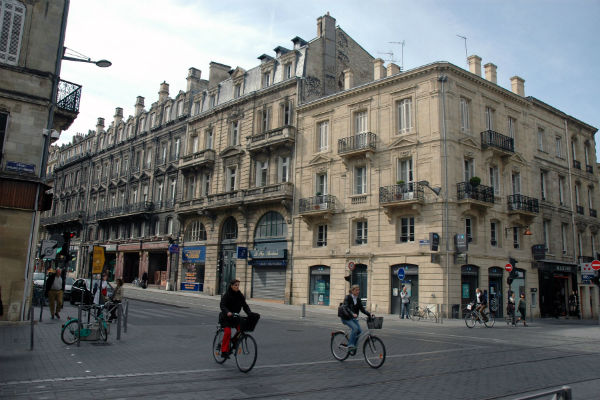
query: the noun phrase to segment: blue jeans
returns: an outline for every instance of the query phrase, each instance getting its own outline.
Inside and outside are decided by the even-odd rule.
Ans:
[[[352,331],[350,335],[349,342],[349,346],[353,346],[356,347],[356,344],[358,337],[361,333],[361,329],[357,319],[346,320],[342,319],[342,323],[350,328]]]
[[[409,318],[409,304],[411,303],[402,303],[401,312],[401,318],[405,318],[403,317]]]

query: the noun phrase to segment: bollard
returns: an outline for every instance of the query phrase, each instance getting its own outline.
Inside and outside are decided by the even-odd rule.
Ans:
[[[303,303],[302,305],[301,314],[301,318],[305,318],[306,312],[306,303]]]
[[[126,304],[125,309],[125,314],[123,320],[123,325],[124,333],[127,333],[127,324],[128,314],[128,310],[129,304],[128,306],[128,301],[129,300],[125,299],[124,300]]]
[[[119,340],[120,340],[121,334],[121,327],[122,311],[122,307],[120,302],[117,306],[117,335],[116,339]]]
[[[33,350],[34,346],[34,308],[32,304],[29,311],[31,327],[30,330],[30,350]]]
[[[81,323],[82,313],[82,308],[81,303],[79,303],[78,308],[78,326],[77,343],[77,347],[80,347],[80,339],[82,327],[82,321]]]

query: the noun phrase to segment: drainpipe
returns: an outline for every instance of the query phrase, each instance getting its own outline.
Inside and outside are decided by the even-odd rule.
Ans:
[[[576,253],[577,245],[576,236],[575,213],[575,209],[574,192],[572,188],[572,171],[571,173],[572,166],[571,153],[572,147],[572,143],[569,138],[568,131],[568,124],[566,119],[564,119],[564,127],[567,144],[568,173],[569,177],[568,184],[569,184],[570,202],[572,228],[573,250],[573,259],[576,263]]]
[[[446,116],[445,97],[445,87],[444,83],[447,82],[447,75],[440,75],[437,80],[441,83],[442,119],[442,132],[444,176],[444,192],[443,199],[444,205],[443,222],[442,220],[445,243],[445,253],[446,275],[446,318],[450,318],[450,306],[449,281],[450,269],[449,254],[450,250],[449,245],[448,220],[448,171],[447,144]]]

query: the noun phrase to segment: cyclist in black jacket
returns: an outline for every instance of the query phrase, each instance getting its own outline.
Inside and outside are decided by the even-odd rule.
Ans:
[[[228,358],[230,353],[231,329],[233,326],[239,333],[239,322],[234,318],[233,314],[238,314],[241,310],[243,308],[246,314],[250,315],[251,311],[246,301],[244,296],[239,289],[240,280],[234,279],[230,281],[228,289],[222,296],[220,303],[221,312],[219,316],[219,322],[224,328],[224,334],[221,349],[222,358]]]
[[[365,309],[359,296],[360,288],[357,284],[351,286],[349,294],[344,298],[344,306],[350,310],[352,314],[352,319],[342,319],[342,323],[349,327],[352,331],[349,340],[348,348],[350,352],[356,351],[356,343],[358,338],[362,331],[357,319],[359,312],[366,314],[370,319],[374,316]]]

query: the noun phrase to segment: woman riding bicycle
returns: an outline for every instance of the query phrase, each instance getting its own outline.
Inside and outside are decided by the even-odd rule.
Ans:
[[[232,327],[236,328],[236,335],[240,331],[239,322],[234,316],[234,314],[238,314],[241,310],[243,308],[246,314],[250,316],[251,311],[246,301],[244,296],[239,289],[240,280],[236,279],[231,280],[227,290],[223,295],[220,302],[220,306],[221,312],[219,316],[219,323],[224,327],[224,334],[221,349],[221,356],[224,358],[228,358],[230,353],[231,329]]]
[[[362,331],[357,319],[359,312],[361,312],[371,318],[374,316],[365,309],[359,296],[360,288],[357,284],[351,286],[349,294],[345,297],[343,305],[349,309],[352,315],[352,317],[348,319],[341,318],[342,323],[347,326],[352,330],[351,334],[349,338],[348,348],[350,352],[355,352],[357,340]]]

